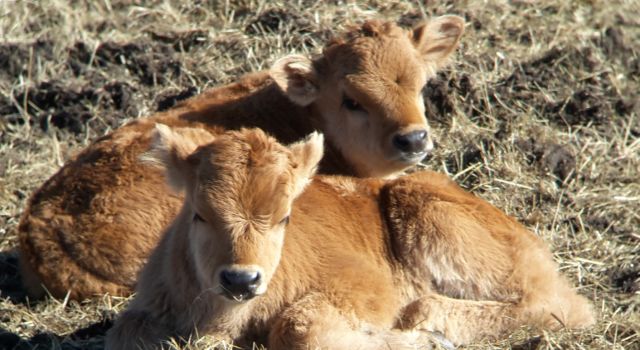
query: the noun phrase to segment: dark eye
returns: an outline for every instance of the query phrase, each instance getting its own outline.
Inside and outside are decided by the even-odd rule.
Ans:
[[[358,111],[363,110],[362,106],[356,101],[350,98],[345,95],[343,98],[343,103],[342,101],[343,106],[349,110],[354,111]]]
[[[194,221],[199,222],[204,222],[204,221],[200,215],[196,213],[195,212],[193,219]]]
[[[281,220],[279,224],[282,225],[288,225],[290,220],[290,216],[288,214],[286,217]]]

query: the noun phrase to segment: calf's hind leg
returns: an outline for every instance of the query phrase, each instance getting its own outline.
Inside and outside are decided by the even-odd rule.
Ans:
[[[407,305],[403,311],[398,322],[398,329],[408,329],[442,333],[445,338],[457,345],[466,344],[486,338],[495,339],[503,335],[518,326],[516,304],[491,301],[480,301],[455,299],[435,294],[431,294],[420,298]]]
[[[429,334],[415,331],[390,330],[376,327],[351,317],[346,316],[321,295],[309,295],[285,310],[276,321],[269,334],[269,350],[284,350],[333,349],[337,350],[358,349],[364,350],[411,349],[431,349],[433,342]]]
[[[394,248],[406,265],[419,267],[414,273],[432,282],[437,293],[458,299],[487,300],[517,303],[517,318],[520,323],[552,329],[564,326],[570,328],[586,327],[594,322],[590,303],[583,297],[578,295],[566,279],[558,273],[558,267],[544,242],[516,221],[485,201],[461,189],[454,183],[442,175],[425,172],[414,174],[396,181],[385,190],[381,196],[388,226],[397,238]]]

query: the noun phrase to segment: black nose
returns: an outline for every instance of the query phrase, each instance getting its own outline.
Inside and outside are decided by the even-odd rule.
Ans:
[[[398,134],[394,136],[392,141],[395,147],[401,151],[405,153],[416,153],[424,151],[426,147],[427,143],[427,130],[417,130],[404,134]]]
[[[220,282],[223,288],[228,292],[234,295],[239,294],[254,294],[257,288],[261,278],[261,274],[257,271],[222,270],[220,274]]]

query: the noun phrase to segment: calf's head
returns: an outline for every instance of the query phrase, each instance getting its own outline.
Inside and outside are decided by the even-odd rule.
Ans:
[[[200,285],[231,301],[244,301],[264,293],[278,265],[284,240],[284,233],[293,200],[299,195],[312,176],[323,153],[323,136],[314,132],[306,140],[285,147],[258,129],[245,129],[216,136],[199,129],[184,128],[173,130],[164,125],[157,125],[156,138],[147,158],[160,163],[165,167],[170,184],[186,193],[185,205],[173,226],[177,233],[187,236],[190,254]]]
[[[332,143],[353,167],[358,176],[386,176],[418,163],[434,147],[426,118],[422,90],[426,83],[447,60],[456,47],[464,29],[464,20],[456,16],[441,16],[408,32],[393,24],[374,21],[369,21],[329,43],[321,56],[312,60],[298,55],[287,56],[277,61],[271,69],[271,76],[292,101],[303,106],[310,106],[318,112],[322,119],[320,127]]]

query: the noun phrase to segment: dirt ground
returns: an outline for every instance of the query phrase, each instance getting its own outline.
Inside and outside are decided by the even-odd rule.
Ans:
[[[549,332],[523,328],[504,340],[467,346],[472,349],[640,349],[640,29],[640,1],[404,1],[236,1],[194,0],[189,2],[125,0],[85,1],[48,0],[44,1],[0,0],[0,349],[101,349],[104,334],[114,315],[126,305],[126,300],[107,297],[79,303],[62,300],[28,301],[21,287],[15,256],[17,222],[30,193],[58,169],[68,157],[99,136],[132,119],[147,116],[210,87],[233,81],[239,74],[266,68],[277,58],[290,52],[315,53],[332,34],[349,24],[369,18],[385,18],[409,27],[429,16],[450,13],[465,17],[468,25],[461,47],[450,67],[431,80],[424,92],[427,116],[436,132],[436,150],[424,163],[424,167],[447,173],[464,187],[519,219],[548,242],[562,270],[595,305],[599,323],[589,330]],[[214,347],[205,339],[192,346],[195,350]]]

